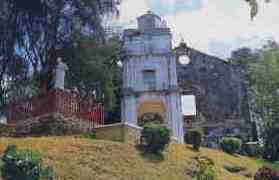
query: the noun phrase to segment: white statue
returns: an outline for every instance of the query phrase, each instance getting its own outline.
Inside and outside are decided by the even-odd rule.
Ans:
[[[55,73],[54,80],[54,88],[60,89],[64,90],[65,78],[66,71],[69,69],[67,65],[64,62],[63,64],[62,58],[59,57],[57,60],[57,64],[55,69],[54,72]]]
[[[0,124],[5,124],[6,126],[7,122],[7,117],[3,114],[0,113]]]

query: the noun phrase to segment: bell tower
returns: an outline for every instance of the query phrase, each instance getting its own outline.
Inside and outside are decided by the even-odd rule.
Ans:
[[[152,116],[160,117],[162,123],[171,130],[172,138],[179,143],[184,143],[184,138],[181,101],[177,80],[176,65],[176,57],[172,47],[172,35],[170,30],[162,19],[158,16],[149,11],[145,14],[137,18],[138,24],[138,29],[128,29],[124,31],[124,46],[127,56],[123,63],[123,83],[122,114],[121,114],[123,123],[127,126],[133,128],[133,127],[138,128],[143,124],[145,117]]]

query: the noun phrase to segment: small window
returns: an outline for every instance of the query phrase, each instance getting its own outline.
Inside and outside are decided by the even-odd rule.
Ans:
[[[156,72],[153,70],[146,70],[144,71],[143,72],[143,81],[144,85],[147,90],[154,90],[156,87]]]

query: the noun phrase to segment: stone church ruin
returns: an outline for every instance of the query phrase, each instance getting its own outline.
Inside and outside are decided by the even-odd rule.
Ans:
[[[129,29],[124,32],[124,48],[128,57],[123,63],[123,89],[122,110],[122,121],[129,127],[137,127],[142,124],[144,116],[155,114],[161,118],[163,123],[171,130],[173,138],[179,143],[184,143],[184,136],[181,103],[180,98],[180,94],[177,82],[176,63],[176,58],[175,54],[172,50],[172,36],[169,28],[165,26],[160,17],[150,12],[138,18],[138,29]]]
[[[170,128],[174,137],[181,143],[183,142],[181,133],[200,128],[205,132],[204,145],[211,147],[216,147],[220,138],[224,136],[229,136],[238,137],[246,141],[252,140],[252,126],[250,121],[247,95],[244,82],[239,68],[224,60],[206,54],[187,46],[186,43],[181,43],[179,47],[173,49],[170,30],[160,17],[148,11],[148,13],[138,18],[138,29],[129,29],[124,31],[124,44],[128,57],[123,64],[123,82],[124,96],[122,102],[122,120],[124,124],[133,127],[139,127],[141,123],[139,121],[144,114],[149,114],[154,113],[158,114],[163,118],[163,122]],[[196,106],[190,112],[184,109],[187,107]],[[182,102],[183,96],[186,101],[190,98],[192,102]],[[181,115],[183,119],[183,130],[181,130]],[[181,63],[183,60],[189,62]]]
[[[196,109],[197,113],[194,118],[186,118],[184,122],[185,129],[190,130],[198,128],[203,128],[205,137],[204,144],[211,147],[215,147],[220,137],[227,136],[239,137],[245,141],[255,140],[252,134],[252,124],[250,117],[247,92],[245,82],[240,70],[238,67],[226,61],[213,56],[208,55],[192,48],[188,47],[183,49],[186,51],[191,61],[186,65],[177,62],[178,83],[180,88],[181,88],[182,94],[186,94],[194,95],[196,100]]]
[[[226,136],[239,137],[245,142],[255,140],[253,132],[253,124],[250,118],[248,99],[245,82],[238,67],[224,60],[211,56],[189,47],[183,42],[175,49],[172,44],[172,33],[163,20],[151,11],[137,18],[139,26],[135,29],[128,29],[124,31],[123,39],[126,56],[122,63],[122,74],[121,123],[105,125],[105,111],[102,104],[85,100],[81,100],[77,92],[69,92],[64,86],[65,73],[69,69],[59,58],[54,72],[53,87],[48,93],[19,102],[12,103],[0,108],[0,112],[6,112],[0,115],[0,124],[16,125],[20,135],[27,135],[32,134],[31,128],[51,118],[51,126],[64,127],[73,131],[86,131],[95,129],[98,138],[132,142],[139,139],[142,126],[146,120],[156,117],[162,124],[170,129],[173,142],[184,143],[184,135],[191,130],[200,129],[204,130],[204,146],[217,147],[220,138]],[[53,119],[58,120],[53,125]]]

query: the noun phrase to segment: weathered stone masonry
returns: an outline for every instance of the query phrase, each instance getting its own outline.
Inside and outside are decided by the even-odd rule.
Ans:
[[[185,94],[194,94],[196,98],[197,109],[198,115],[195,122],[191,126],[185,123],[186,129],[200,127],[205,128],[206,134],[220,136],[233,135],[240,136],[247,140],[250,135],[251,138],[251,128],[252,128],[249,116],[249,110],[247,98],[247,94],[244,82],[244,78],[242,76],[239,68],[226,61],[213,56],[208,55],[191,48],[188,49],[188,54],[191,60],[189,64],[184,65],[177,63],[178,82],[179,86]]]

